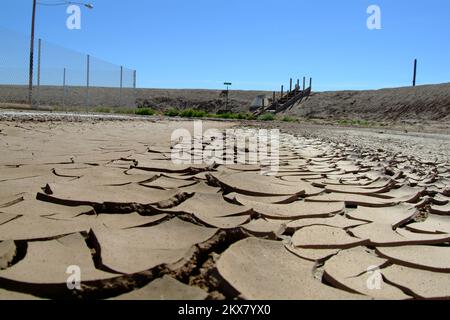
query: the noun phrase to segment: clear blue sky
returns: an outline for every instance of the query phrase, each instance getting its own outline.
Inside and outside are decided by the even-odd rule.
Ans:
[[[66,7],[38,7],[37,36],[54,43],[138,70],[138,86],[158,88],[222,88],[223,81],[232,81],[235,89],[254,89],[277,90],[281,84],[287,85],[289,77],[313,76],[315,90],[367,89],[410,85],[412,80],[412,68],[414,57],[419,59],[418,84],[450,82],[450,0],[344,0],[226,0],[90,0],[95,6],[94,10],[82,9],[82,30],[69,31],[66,27]],[[31,0],[1,0],[0,26],[28,35],[30,31]],[[367,30],[367,7],[372,4],[380,5],[382,12],[382,30]],[[5,50],[5,41],[1,42],[0,49]],[[58,0],[40,1],[45,2],[59,2]]]

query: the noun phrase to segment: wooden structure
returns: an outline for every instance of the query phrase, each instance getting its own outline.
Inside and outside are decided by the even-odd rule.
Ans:
[[[257,116],[267,113],[274,113],[276,114],[287,110],[295,105],[295,104],[300,102],[311,94],[312,86],[312,77],[310,80],[310,84],[309,88],[305,88],[305,84],[303,89],[304,90],[299,90],[301,89],[299,85],[299,80],[297,81],[297,85],[293,91],[292,88],[292,78],[290,81],[291,85],[291,89],[288,93],[284,94],[282,85],[281,97],[278,100],[274,99],[271,104],[266,107],[260,108],[253,113]],[[305,77],[303,82],[305,83]],[[275,98],[275,92],[274,95]]]

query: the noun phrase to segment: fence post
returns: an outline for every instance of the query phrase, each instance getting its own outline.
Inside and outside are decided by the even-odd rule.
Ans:
[[[65,105],[66,89],[66,68],[64,68],[63,71],[63,93],[62,106],[62,110],[65,111]]]
[[[413,82],[413,87],[417,86],[416,85],[417,68],[417,59],[415,59],[414,62],[414,67]]]
[[[282,85],[281,88],[281,98],[283,98],[284,90],[284,85]]]
[[[37,75],[37,92],[36,107],[38,110],[40,103],[40,85],[41,67],[41,55],[42,39],[38,39],[38,56]]]
[[[136,103],[137,93],[136,89],[137,87],[137,72],[135,69],[133,72],[133,97],[132,95],[133,107],[134,107]]]
[[[310,82],[309,87],[312,91],[312,78],[310,78]]]
[[[277,92],[273,91],[273,98],[272,103],[275,104],[276,102],[276,93]]]
[[[121,66],[120,69],[120,82],[119,99],[119,107],[122,107],[122,97],[123,81],[123,66]]]
[[[306,90],[306,77],[303,77],[303,90]]]
[[[291,77],[290,79],[290,88],[289,93],[292,92],[293,79]]]
[[[90,56],[88,53],[87,58],[87,75],[86,98],[86,112],[90,111],[89,110],[89,95],[90,77]]]

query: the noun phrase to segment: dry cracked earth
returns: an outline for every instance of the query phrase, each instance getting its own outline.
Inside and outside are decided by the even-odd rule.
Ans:
[[[193,126],[188,122],[164,121],[53,122],[0,121],[0,299],[199,299],[334,299],[450,299],[450,166],[448,161],[423,161],[382,150],[372,151],[342,143],[288,134],[281,134],[280,171],[271,175],[261,175],[261,165],[177,165],[172,162],[170,136],[174,129]],[[79,266],[81,285],[70,291],[67,284],[74,266]],[[203,126],[225,130],[231,123],[205,122]]]

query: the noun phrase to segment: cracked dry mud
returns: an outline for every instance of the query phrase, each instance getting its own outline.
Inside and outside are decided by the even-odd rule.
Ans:
[[[173,130],[184,126],[192,132],[192,123],[171,121],[90,122],[20,122],[0,122],[0,299],[321,299],[450,299],[450,166],[447,159],[419,160],[411,156],[323,139],[281,133],[280,171],[267,176],[261,175],[262,165],[177,165],[172,162],[170,136]],[[70,291],[67,286],[69,266],[79,266],[81,273],[81,287]],[[205,122],[203,127],[224,130],[234,123]]]

